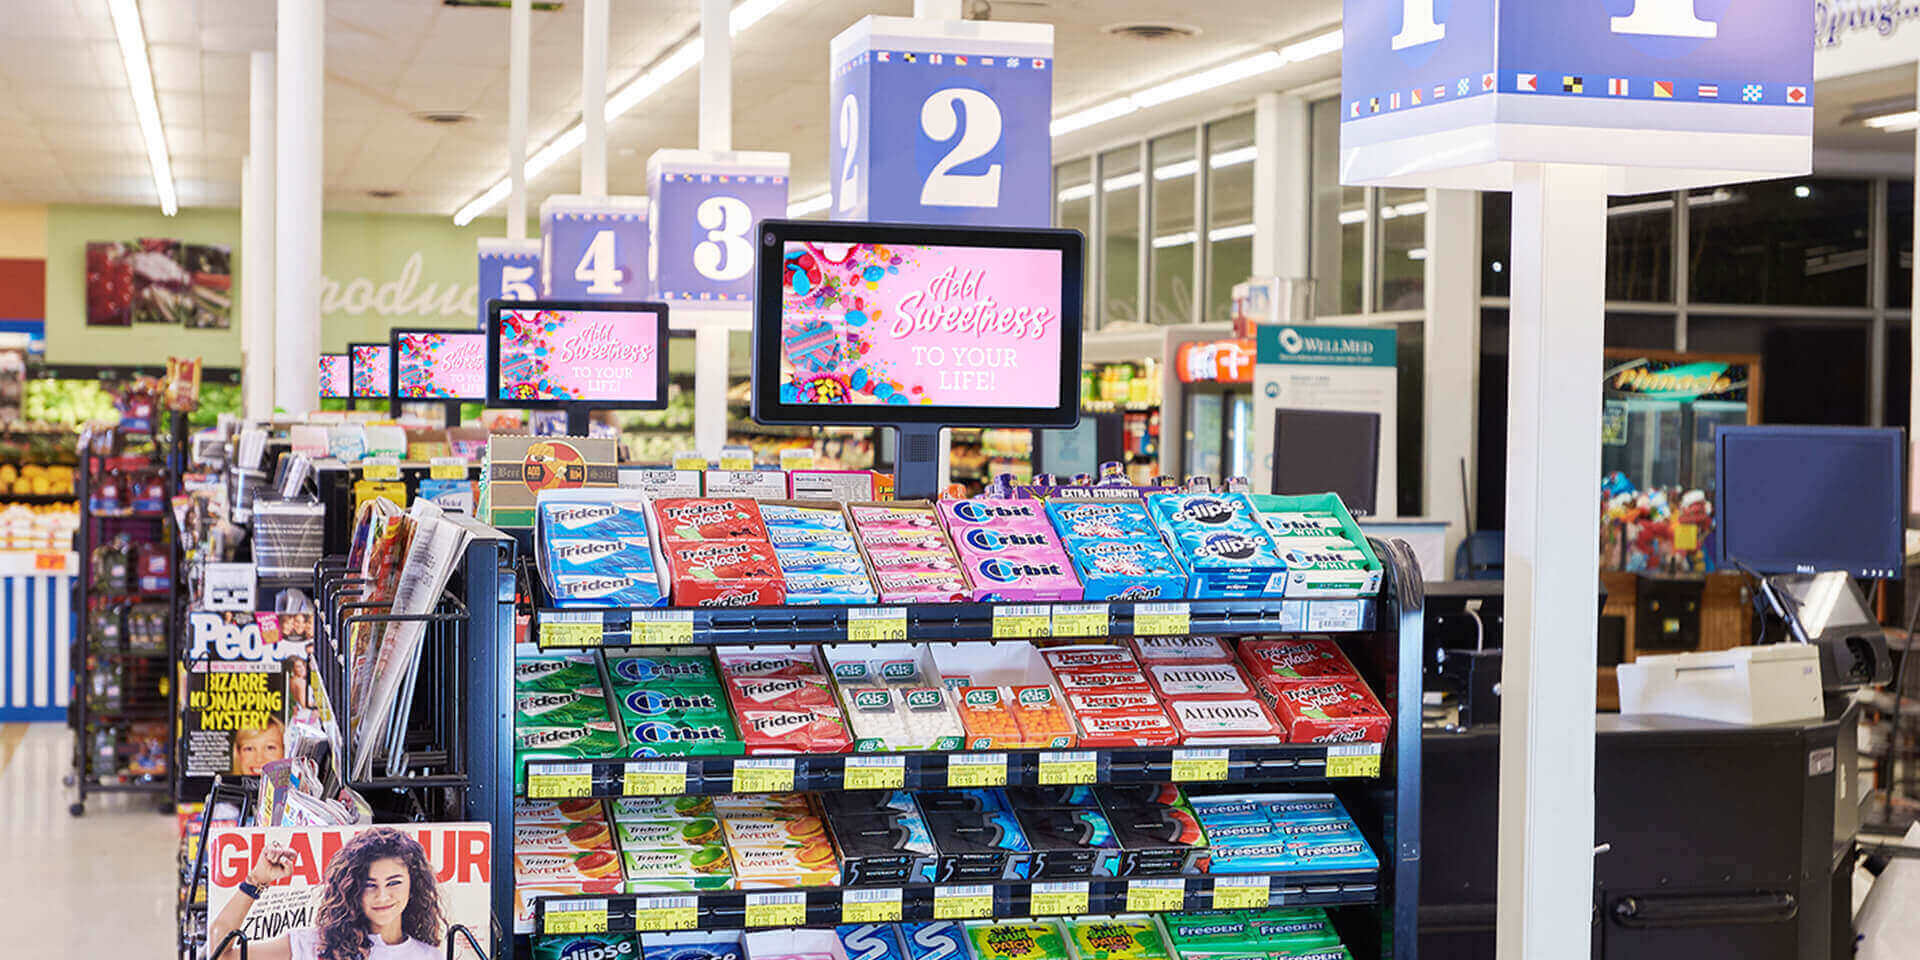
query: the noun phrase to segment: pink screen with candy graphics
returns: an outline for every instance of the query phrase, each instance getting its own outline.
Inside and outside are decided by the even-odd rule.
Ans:
[[[788,243],[784,257],[780,374],[781,402],[796,404],[895,404],[958,407],[1049,408],[1058,406],[1060,387],[1062,252],[1055,250],[911,245]]]
[[[363,398],[381,398],[387,396],[390,388],[390,347],[386,345],[355,345],[350,347],[352,354],[352,396]]]
[[[346,354],[322,354],[319,359],[320,397],[325,398],[345,398],[349,396],[349,363]]]
[[[398,334],[398,354],[399,396],[404,399],[482,399],[485,395],[486,334],[481,333],[438,333],[416,332]]]
[[[646,402],[658,401],[660,352],[658,315],[650,312],[622,311],[503,309],[500,314],[500,400]]]

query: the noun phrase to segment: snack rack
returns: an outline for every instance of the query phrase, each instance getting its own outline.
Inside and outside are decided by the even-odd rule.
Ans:
[[[527,761],[525,795],[551,799],[768,792],[1176,782],[1188,787],[1227,782],[1338,793],[1379,859],[1380,869],[1043,882],[1014,880],[958,886],[912,883],[897,886],[550,897],[534,901],[534,938],[575,933],[833,926],[842,923],[1200,910],[1256,906],[1333,907],[1343,940],[1357,958],[1414,957],[1418,898],[1422,584],[1417,564],[1403,542],[1373,543],[1386,570],[1381,595],[1357,600],[1189,600],[1166,603],[938,604],[866,607],[559,610],[534,605],[524,640],[542,650],[765,643],[1067,639],[1112,640],[1138,635],[1264,636],[1305,633],[1334,635],[1394,717],[1388,743],[990,752],[966,751],[754,757],[751,766],[723,756],[657,760]],[[514,794],[510,709],[499,706],[498,751],[473,776],[490,780],[498,798]],[[513,654],[504,644],[491,652],[494,704],[509,704]],[[512,805],[502,798],[493,824],[496,839],[513,836]],[[512,883],[494,884],[496,915],[512,915]],[[511,852],[497,844],[496,862]],[[476,721],[493,710],[473,708]],[[495,876],[513,877],[510,863]]]

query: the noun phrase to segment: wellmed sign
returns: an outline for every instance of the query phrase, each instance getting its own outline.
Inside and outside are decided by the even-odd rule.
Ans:
[[[1396,362],[1396,336],[1393,330],[1346,327],[1315,328],[1310,326],[1262,325],[1256,328],[1257,363],[1372,366],[1394,366]]]

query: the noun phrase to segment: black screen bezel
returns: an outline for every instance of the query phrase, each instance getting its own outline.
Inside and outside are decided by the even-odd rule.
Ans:
[[[1714,431],[1715,476],[1713,508],[1714,563],[1723,569],[1745,569],[1761,575],[1832,571],[1811,569],[1802,559],[1786,557],[1734,557],[1731,552],[1738,547],[1728,543],[1727,530],[1738,531],[1743,519],[1740,509],[1728,510],[1730,485],[1726,465],[1728,443],[1751,438],[1796,439],[1813,445],[1823,440],[1850,437],[1881,441],[1896,473],[1895,499],[1903,501],[1909,492],[1908,451],[1905,428],[1896,427],[1770,425],[1718,425]],[[1902,535],[1897,535],[1889,555],[1881,558],[1888,565],[1879,567],[1864,566],[1840,571],[1860,579],[1900,579],[1904,572],[1905,550]],[[1891,528],[1903,530],[1907,515],[1907,504],[1900,502],[1888,517]],[[1855,499],[1846,508],[1856,510],[1864,506]]]
[[[453,328],[405,327],[390,330],[389,351],[389,397],[405,403],[468,402],[481,402],[485,396],[427,397],[410,397],[400,393],[399,342],[402,336],[420,334],[438,334],[458,336],[478,336],[483,338],[483,348],[488,332]]]
[[[663,409],[667,406],[669,325],[668,304],[655,301],[494,300],[488,302],[487,351],[488,362],[486,396],[480,401],[489,408],[518,409],[565,409],[577,407],[599,410],[644,410]],[[593,399],[574,400],[501,398],[500,355],[501,315],[503,309],[525,309],[585,312],[655,313],[657,322],[656,400],[652,401]]]
[[[903,423],[931,423],[954,426],[1072,427],[1078,423],[1084,310],[1084,237],[1074,229],[957,227],[896,223],[765,220],[757,227],[756,290],[753,329],[751,415],[758,423],[775,424],[889,425]],[[784,252],[788,243],[800,241],[1058,250],[1062,255],[1059,394],[1052,408],[1023,408],[874,404],[807,405],[782,403],[779,397],[779,366]]]
[[[387,383],[391,384],[391,373],[393,362],[391,343],[369,342],[349,342],[347,353],[349,360],[349,399],[390,399],[390,393],[370,394],[359,394],[354,392],[354,386],[358,379],[356,375],[357,359],[356,347],[375,347],[388,350],[388,362],[390,373]]]
[[[321,399],[352,399],[351,395],[352,385],[351,352],[349,351],[344,353],[326,352],[319,354],[316,361],[317,367],[321,360],[329,356],[339,357],[348,364],[348,371],[349,379],[347,392],[339,395],[330,395],[325,392],[325,382],[324,375],[321,379],[319,395]]]

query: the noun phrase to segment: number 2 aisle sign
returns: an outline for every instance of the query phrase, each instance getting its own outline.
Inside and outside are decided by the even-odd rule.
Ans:
[[[520,240],[487,237],[478,239],[478,329],[485,331],[488,321],[488,305],[491,300],[539,300],[539,273],[541,262],[541,241],[536,239]]]
[[[648,272],[648,216],[646,199],[633,197],[590,198],[579,196],[552,196],[541,204],[542,255],[541,264],[542,286],[545,298],[564,300],[640,300],[652,292]]]
[[[786,216],[789,160],[785,153],[728,151],[660,150],[650,156],[647,164],[651,206],[653,297],[670,305],[743,309],[752,303],[756,251],[752,242],[753,225],[759,220]]]
[[[830,151],[831,213],[834,219],[1014,226],[1047,226],[1051,217],[1052,26],[1043,24],[962,22],[868,16],[835,37],[830,49]]]

